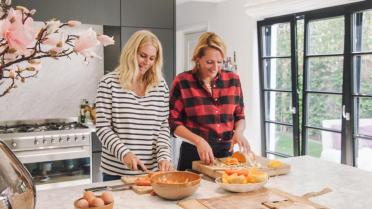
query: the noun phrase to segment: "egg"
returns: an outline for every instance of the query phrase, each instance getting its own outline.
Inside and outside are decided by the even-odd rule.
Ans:
[[[101,197],[105,204],[108,204],[113,202],[113,196],[111,192],[106,192],[108,191],[104,192],[101,194]]]
[[[76,206],[79,208],[89,208],[89,204],[87,200],[83,199],[81,199],[76,202]]]
[[[104,201],[100,198],[98,197],[96,198],[94,198],[91,203],[93,203],[89,206],[96,207],[100,207],[105,205]]]
[[[83,198],[89,202],[90,202],[91,199],[95,198],[95,194],[91,191],[86,191],[85,193],[84,191]]]
[[[94,206],[93,205],[94,200],[95,202],[96,197],[94,197],[88,200],[88,202],[90,207]]]

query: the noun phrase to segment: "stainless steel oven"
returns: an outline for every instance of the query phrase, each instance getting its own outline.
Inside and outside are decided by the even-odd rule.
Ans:
[[[69,186],[70,185],[86,184],[92,182],[91,167],[91,128],[79,123],[74,119],[53,119],[55,120],[29,121],[10,121],[0,123],[0,140],[4,141],[11,149],[19,159],[26,167],[33,177],[33,181],[37,189],[45,189]]]

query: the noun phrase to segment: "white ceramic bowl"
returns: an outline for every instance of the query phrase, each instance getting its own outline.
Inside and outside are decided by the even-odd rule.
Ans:
[[[215,182],[221,187],[226,190],[233,192],[248,192],[257,190],[261,188],[267,183],[267,178],[265,181],[258,183],[237,184],[231,184],[223,183],[221,177],[219,177],[215,179]]]

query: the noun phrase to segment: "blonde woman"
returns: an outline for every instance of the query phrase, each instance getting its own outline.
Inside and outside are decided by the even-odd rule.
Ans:
[[[123,175],[134,175],[143,174],[144,171],[153,171],[158,170],[165,171],[171,169],[171,155],[168,119],[169,111],[168,101],[169,94],[167,85],[162,76],[162,47],[160,42],[154,34],[146,30],[141,30],[133,34],[129,39],[122,50],[120,58],[119,65],[114,72],[109,73],[102,78],[99,84],[97,92],[96,105],[97,116],[96,129],[98,137],[102,143],[101,169],[103,172],[103,177],[104,181],[119,179]]]
[[[170,113],[169,120],[172,133],[187,140],[181,144],[178,166],[178,171],[192,168],[192,161],[201,160],[207,164],[213,163],[215,157],[219,158],[229,156],[234,144],[238,144],[242,151],[247,153],[250,152],[250,146],[247,140],[243,134],[245,123],[243,96],[239,76],[233,72],[223,71],[222,65],[226,52],[225,44],[217,34],[209,32],[205,32],[200,36],[194,51],[192,60],[196,63],[193,69],[182,73],[176,76],[171,92],[170,105]]]

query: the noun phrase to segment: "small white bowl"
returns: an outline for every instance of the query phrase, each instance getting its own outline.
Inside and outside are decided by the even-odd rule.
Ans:
[[[267,178],[265,181],[258,183],[237,184],[233,184],[223,183],[221,177],[219,177],[215,179],[215,182],[221,187],[226,190],[233,192],[248,192],[257,190],[261,188],[267,183]]]

